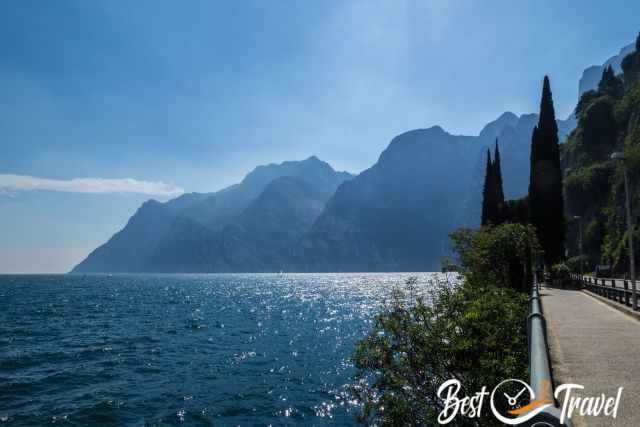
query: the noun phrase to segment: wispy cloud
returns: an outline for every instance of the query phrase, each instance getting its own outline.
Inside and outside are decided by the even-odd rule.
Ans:
[[[54,191],[78,193],[98,194],[131,193],[161,196],[175,196],[185,192],[182,188],[159,181],[142,181],[130,178],[111,179],[90,177],[84,178],[75,178],[68,180],[51,179],[22,175],[0,174],[0,195],[26,191]]]

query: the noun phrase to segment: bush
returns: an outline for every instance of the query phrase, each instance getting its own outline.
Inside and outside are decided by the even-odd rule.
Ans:
[[[358,345],[352,360],[358,370],[356,385],[352,388],[356,398],[363,404],[361,420],[371,425],[437,425],[437,417],[443,405],[437,398],[437,390],[444,381],[454,378],[461,380],[461,394],[472,395],[486,386],[490,389],[506,378],[527,379],[527,342],[526,338],[527,296],[514,290],[485,283],[466,283],[455,287],[439,284],[426,297],[408,298],[406,292],[396,291],[390,301],[376,318],[373,330]],[[456,425],[479,425],[496,424],[486,409],[480,419],[456,418]]]
[[[499,287],[507,287],[525,292],[529,292],[531,279],[527,277],[531,272],[530,260],[540,255],[540,249],[534,228],[530,225],[518,224],[503,224],[498,226],[486,226],[476,231],[468,229],[460,229],[451,234],[455,249],[459,256],[461,264],[461,271],[467,276],[469,280],[484,283],[491,283]]]
[[[563,287],[563,288],[571,283],[571,271],[569,267],[564,263],[557,263],[552,266],[550,270],[551,275],[551,279],[554,285]]]
[[[590,259],[588,255],[579,255],[569,258],[566,262],[566,264],[572,273],[579,274],[582,266],[583,274],[589,271],[591,267],[591,263]]]
[[[486,226],[477,231],[463,229],[453,233],[452,238],[459,257],[462,284],[437,283],[427,294],[416,296],[416,278],[408,280],[406,290],[395,290],[391,299],[376,318],[373,329],[358,345],[352,359],[357,370],[356,382],[352,389],[355,398],[362,403],[361,420],[371,425],[436,425],[443,403],[437,396],[438,389],[446,380],[455,379],[460,381],[462,395],[473,395],[484,387],[491,389],[504,379],[527,379],[527,334],[528,298],[525,273],[531,258],[540,254],[534,228],[520,224],[503,224],[498,226]],[[456,425],[496,425],[489,411],[483,411],[480,418],[456,417]]]
[[[555,279],[559,279],[563,280],[569,278],[571,273],[571,271],[569,267],[564,263],[558,263],[554,265],[553,265],[551,269],[551,273],[553,278]]]
[[[453,262],[450,258],[446,257],[445,257],[441,259],[441,272],[445,273],[449,272],[453,272],[457,273],[460,272],[460,267]]]

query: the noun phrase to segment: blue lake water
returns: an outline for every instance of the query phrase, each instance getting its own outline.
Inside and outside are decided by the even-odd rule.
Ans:
[[[350,401],[345,387],[354,371],[349,359],[357,341],[371,329],[371,321],[394,285],[402,284],[410,274],[178,275],[87,275],[0,276],[0,425],[228,425],[356,425],[357,404]],[[435,276],[429,273],[415,273],[424,288]]]

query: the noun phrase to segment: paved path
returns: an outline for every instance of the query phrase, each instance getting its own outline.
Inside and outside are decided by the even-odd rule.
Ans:
[[[640,426],[640,366],[638,362],[640,353],[640,322],[608,306],[595,298],[581,291],[544,288],[541,293],[544,315],[547,320],[548,338],[556,384],[575,383],[585,385],[585,390],[580,394],[586,396],[599,396],[602,392],[609,396],[615,396],[619,386],[624,387],[617,419],[594,417],[573,420],[575,425],[594,426]]]

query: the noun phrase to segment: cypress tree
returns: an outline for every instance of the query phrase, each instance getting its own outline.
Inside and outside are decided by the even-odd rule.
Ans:
[[[487,149],[487,159],[483,192],[482,213],[481,224],[486,225],[491,222],[495,222],[494,221],[494,192],[493,166],[489,149]]]
[[[558,131],[549,79],[545,75],[540,108],[539,121],[532,134],[530,179],[529,188],[529,203],[530,221],[536,228],[539,240],[544,251],[545,262],[549,267],[554,263],[562,260],[564,255],[564,238],[565,232],[563,192],[558,139]]]
[[[610,81],[612,76],[611,77],[612,71],[611,66],[608,66],[603,70],[602,74],[601,79],[598,85],[598,91],[603,91],[608,85]]]
[[[503,189],[503,182],[501,170],[501,159],[498,145],[498,141],[496,138],[495,145],[493,168],[494,186],[496,205],[496,211],[497,215],[496,222],[500,223],[504,222],[504,215],[505,199]]]
[[[615,76],[615,72],[610,64],[609,66],[604,69],[602,75],[601,80],[598,85],[598,91],[611,95],[615,97],[620,97],[624,95],[624,86],[622,80]]]

